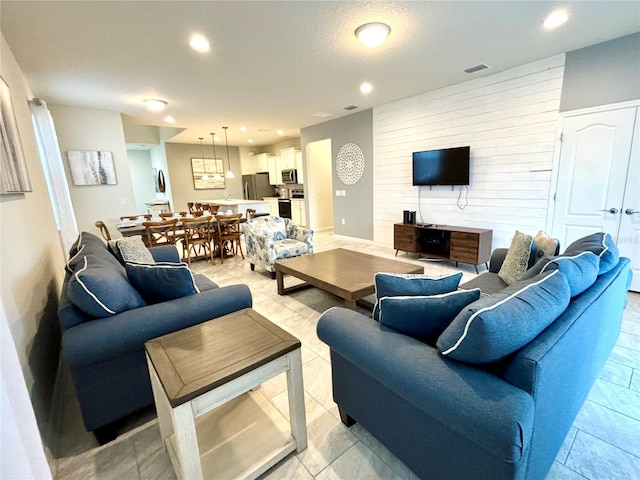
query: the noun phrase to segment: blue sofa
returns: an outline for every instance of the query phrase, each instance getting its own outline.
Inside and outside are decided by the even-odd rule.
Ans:
[[[569,300],[566,309],[531,341],[504,359],[490,364],[473,364],[448,358],[432,346],[388,328],[371,318],[344,308],[331,308],[320,317],[317,329],[319,338],[329,345],[331,353],[334,401],[338,404],[342,421],[348,426],[358,421],[421,478],[476,479],[544,479],[554,460],[575,418],[617,339],[631,277],[629,259],[616,257],[606,273],[599,274],[592,285]],[[490,290],[495,288],[495,272],[485,277]],[[486,302],[490,295],[486,295],[477,300]],[[473,287],[483,286],[481,281],[475,281]]]
[[[131,309],[118,308],[119,313],[102,315],[100,319],[88,313],[85,305],[77,300],[77,285],[71,280],[78,269],[85,267],[85,256],[90,269],[95,266],[100,286],[107,291],[113,283],[114,294],[125,296],[116,289],[126,287],[127,275],[125,268],[100,238],[84,231],[72,249],[59,305],[58,316],[62,330],[62,357],[70,371],[80,405],[86,429],[94,432],[101,444],[113,437],[112,425],[127,415],[154,403],[143,344],[151,339],[252,306],[251,292],[246,285],[234,285],[220,288],[203,275],[196,274],[192,276],[199,293],[156,303],[141,301],[142,305]],[[181,261],[174,245],[150,248],[155,261],[177,263]]]

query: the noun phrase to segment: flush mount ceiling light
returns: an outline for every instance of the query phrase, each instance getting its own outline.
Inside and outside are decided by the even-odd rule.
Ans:
[[[253,144],[254,142],[254,140],[253,139],[249,139],[248,138],[247,143]]]
[[[174,117],[169,115],[164,118],[164,119],[165,122],[170,123],[175,123],[176,121]]]
[[[355,34],[363,45],[370,48],[374,48],[380,46],[385,40],[389,34],[391,29],[387,24],[379,22],[372,22],[360,26],[355,30]]]
[[[166,106],[168,102],[158,99],[146,99],[142,101],[147,107],[149,109],[153,111],[158,111],[163,110]]]
[[[556,10],[547,16],[543,23],[543,27],[547,29],[552,29],[557,27],[565,23],[568,19],[568,13],[564,10]]]
[[[281,135],[280,136],[284,135],[284,131],[282,130],[278,130],[277,133],[277,135]]]
[[[209,51],[210,47],[208,40],[203,36],[199,34],[193,34],[190,39],[189,43],[192,48],[197,51],[201,53],[205,53]]]
[[[240,131],[246,132],[247,131],[247,127],[245,126],[241,126],[240,129]]]
[[[361,93],[366,95],[366,94],[370,93],[373,89],[373,86],[369,83],[365,82],[360,85],[360,89]]]

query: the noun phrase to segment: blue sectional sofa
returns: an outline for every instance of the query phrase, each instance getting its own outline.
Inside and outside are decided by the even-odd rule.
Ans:
[[[62,330],[62,357],[70,371],[80,405],[86,429],[94,432],[101,444],[113,437],[112,423],[129,414],[154,403],[143,344],[151,339],[252,306],[251,293],[246,285],[218,286],[203,275],[192,274],[184,264],[179,265],[180,259],[175,246],[154,247],[149,250],[155,260],[168,269],[179,268],[179,273],[193,291],[185,296],[184,286],[175,281],[164,286],[169,296],[179,296],[165,301],[148,300],[148,296],[141,295],[130,285],[126,269],[100,238],[84,231],[72,248],[59,304],[58,315]],[[162,281],[146,281],[149,288],[162,287]]]
[[[617,340],[631,276],[629,259],[618,257],[615,247],[608,249],[608,259],[603,259],[603,249],[591,249],[594,238],[578,244],[595,254],[580,254],[575,247],[554,265],[586,259],[597,266],[590,285],[579,285],[581,274],[564,270],[538,274],[490,295],[485,294],[465,308],[484,315],[513,291],[527,292],[530,284],[542,285],[552,277],[563,282],[556,287],[561,313],[522,347],[496,361],[472,362],[463,356],[456,360],[444,354],[448,332],[465,312],[461,311],[434,344],[430,345],[356,312],[342,308],[331,308],[320,317],[317,329],[319,338],[330,346],[334,400],[338,404],[342,421],[348,426],[358,421],[421,478],[462,479],[544,479],[585,399]],[[517,319],[515,314],[499,318],[507,329],[519,323],[526,326],[531,317]],[[485,354],[482,338],[465,354],[472,356]],[[476,325],[469,322],[457,345],[473,336]],[[495,271],[485,276],[489,290],[495,290]],[[546,306],[529,301],[522,308],[545,310]],[[546,297],[554,302],[555,291],[549,291]],[[472,285],[482,286],[482,274]]]

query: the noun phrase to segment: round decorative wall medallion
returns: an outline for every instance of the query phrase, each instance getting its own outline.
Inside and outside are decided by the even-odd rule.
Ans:
[[[364,159],[364,155],[360,147],[354,143],[345,143],[340,149],[337,156],[336,167],[337,175],[344,184],[349,185],[354,185],[360,180],[363,174],[365,164]]]

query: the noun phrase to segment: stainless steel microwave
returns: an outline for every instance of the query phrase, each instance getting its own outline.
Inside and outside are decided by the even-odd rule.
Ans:
[[[298,183],[297,178],[297,170],[295,169],[285,169],[283,170],[282,171],[282,179],[284,184],[296,184]]]

